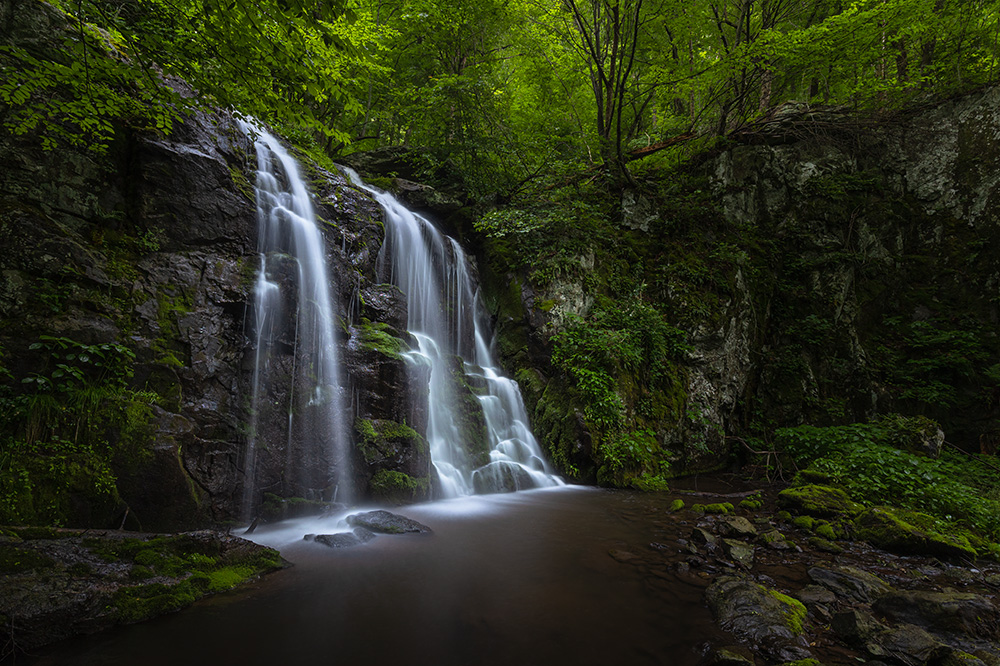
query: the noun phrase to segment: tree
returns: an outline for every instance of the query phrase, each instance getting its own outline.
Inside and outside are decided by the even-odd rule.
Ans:
[[[209,105],[233,108],[280,127],[283,131],[301,135],[318,134],[344,141],[349,138],[344,128],[351,116],[362,110],[350,71],[373,66],[369,53],[378,46],[380,34],[364,14],[353,11],[346,0],[320,3],[301,0],[138,0],[126,4],[101,0],[60,1],[56,4],[77,28],[64,37],[64,59],[38,59],[25,49],[10,45],[0,47],[0,54],[7,80],[0,84],[0,100],[12,110],[3,121],[16,132],[23,133],[42,125],[64,140],[99,146],[106,143],[112,130],[111,119],[123,117],[141,126],[168,132],[177,113],[191,107]],[[177,76],[199,94],[183,94],[167,82]]]

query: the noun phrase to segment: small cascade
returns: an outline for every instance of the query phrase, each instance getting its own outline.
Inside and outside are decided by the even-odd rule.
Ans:
[[[335,342],[335,314],[325,256],[325,247],[307,190],[294,159],[275,138],[257,126],[243,124],[243,129],[255,139],[258,171],[256,185],[260,266],[254,293],[255,348],[251,403],[251,419],[245,463],[245,480],[242,507],[245,518],[250,518],[265,491],[286,497],[346,502],[352,498],[349,437],[343,421],[342,381]],[[270,457],[267,469],[282,471],[263,478],[261,456]]]
[[[344,168],[353,183],[369,191],[386,211],[386,237],[379,256],[379,271],[383,278],[397,285],[407,297],[408,329],[418,342],[418,350],[407,355],[410,363],[430,366],[427,437],[442,496],[453,497],[479,493],[502,492],[563,484],[543,457],[540,446],[529,428],[526,410],[517,383],[501,374],[488,340],[492,339],[489,322],[462,246],[438,230],[430,221],[404,207],[394,196],[365,185],[354,171]],[[474,400],[480,409],[469,407]]]

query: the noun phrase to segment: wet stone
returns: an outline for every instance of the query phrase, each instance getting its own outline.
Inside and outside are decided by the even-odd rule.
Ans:
[[[695,528],[691,534],[691,538],[694,543],[706,545],[711,549],[714,549],[718,543],[718,537],[704,529],[700,528]]]
[[[746,647],[738,646],[725,646],[713,649],[703,663],[707,666],[754,666],[755,662],[752,654]]]
[[[952,650],[921,628],[911,625],[903,624],[880,632],[865,642],[865,648],[872,656],[899,662],[912,666],[922,665],[942,658],[949,654]]]
[[[787,539],[781,532],[775,529],[764,533],[760,538],[768,548],[775,550],[791,550],[795,548],[795,544]]]
[[[819,604],[830,605],[836,603],[837,599],[836,595],[828,589],[818,585],[808,585],[796,594],[796,597],[806,605],[813,604]]]
[[[992,601],[986,597],[970,593],[919,591],[895,591],[880,597],[873,605],[873,610],[896,621],[918,625],[931,631],[962,634],[986,638],[995,638],[1000,632],[1000,613]]]
[[[431,528],[411,519],[383,510],[370,511],[372,512],[356,514],[347,517],[347,523],[352,526],[365,528],[371,532],[387,534],[420,533],[432,533]]]
[[[835,554],[842,553],[844,549],[835,543],[817,536],[815,536],[810,538],[808,542],[810,546],[817,550],[824,552]]]
[[[739,516],[725,516],[718,521],[718,530],[721,535],[741,538],[747,538],[756,536],[758,532],[756,528],[745,517]]]
[[[890,586],[876,576],[852,567],[840,567],[826,568],[817,566],[809,569],[808,574],[813,581],[825,587],[842,599],[848,599],[868,603],[892,590]]]
[[[838,636],[849,643],[857,645],[863,644],[880,631],[884,630],[884,626],[880,623],[869,613],[857,610],[851,610],[835,614],[832,619],[831,627]]]
[[[740,566],[748,568],[752,565],[754,557],[754,547],[742,541],[731,539],[723,539],[722,543],[725,554]]]

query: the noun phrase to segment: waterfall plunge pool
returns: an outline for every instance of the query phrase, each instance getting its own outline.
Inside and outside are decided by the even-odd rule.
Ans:
[[[404,507],[394,511],[432,527],[434,535],[384,535],[355,548],[335,549],[301,539],[302,534],[318,530],[315,521],[291,521],[253,537],[260,543],[275,543],[294,566],[233,591],[208,598],[180,612],[92,636],[68,640],[40,651],[36,658],[17,663],[93,665],[274,665],[328,664],[368,666],[419,664],[441,666],[478,665],[697,664],[700,644],[721,636],[702,600],[703,583],[674,574],[673,562],[681,558],[674,543],[692,527],[664,517],[671,497],[576,487],[562,487],[502,495],[478,496]]]

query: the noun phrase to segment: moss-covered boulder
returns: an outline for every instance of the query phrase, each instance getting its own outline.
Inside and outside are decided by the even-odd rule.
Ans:
[[[721,577],[706,589],[706,599],[717,621],[724,630],[732,632],[738,639],[773,663],[807,659],[813,657],[803,636],[806,608],[802,603],[777,591],[769,589],[749,580],[731,577]]]
[[[42,528],[9,528],[0,547],[0,616],[5,617],[0,637],[10,648],[27,651],[79,633],[90,633],[119,624],[136,622],[185,607],[205,595],[229,589],[249,579],[287,565],[276,551],[227,534],[205,531],[168,535],[157,535],[112,531],[88,531]]]
[[[933,517],[914,511],[884,506],[871,508],[858,516],[854,524],[858,536],[878,547],[891,551],[906,554],[923,554],[943,557],[964,558],[975,558],[979,555],[965,536],[954,534],[947,534],[939,530]]]
[[[855,516],[864,510],[863,506],[855,502],[842,490],[828,486],[810,484],[782,490],[777,497],[779,505],[794,513],[823,517],[844,516]]]

